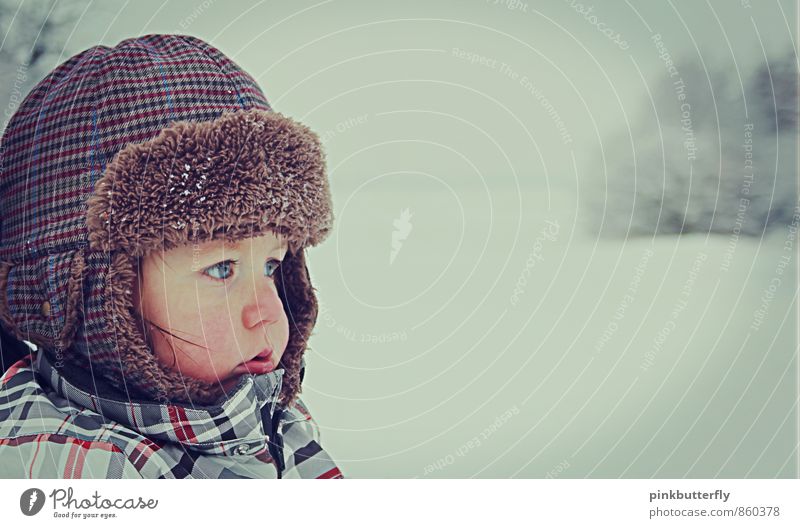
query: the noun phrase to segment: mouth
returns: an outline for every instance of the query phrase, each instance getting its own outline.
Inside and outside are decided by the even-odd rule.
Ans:
[[[246,373],[259,374],[270,372],[276,368],[272,349],[267,348],[251,359],[241,363],[234,368],[232,374],[242,374]]]

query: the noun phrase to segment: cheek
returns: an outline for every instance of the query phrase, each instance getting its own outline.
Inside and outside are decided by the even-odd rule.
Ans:
[[[181,370],[189,376],[214,382],[218,376],[224,377],[229,369],[242,361],[238,343],[231,325],[231,319],[227,311],[227,306],[213,308],[205,307],[184,312],[180,317],[182,326],[178,326],[173,320],[173,329],[185,331],[187,334],[174,333],[187,339],[197,346],[184,343],[180,345],[179,359]]]
[[[192,291],[193,295],[172,295],[160,303],[158,307],[153,306],[153,321],[166,329],[170,329],[177,336],[190,342],[181,342],[181,348],[193,356],[201,354],[207,355],[208,350],[218,351],[232,349],[235,343],[228,306],[224,303],[202,303]]]
[[[218,351],[233,350],[236,344],[230,316],[225,308],[217,310],[211,309],[204,309],[200,312],[202,316],[195,315],[195,323],[201,344],[205,340],[205,346],[212,350]]]

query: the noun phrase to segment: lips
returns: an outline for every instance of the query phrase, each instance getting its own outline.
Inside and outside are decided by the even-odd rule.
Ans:
[[[236,366],[233,370],[233,374],[251,373],[256,375],[270,372],[275,369],[274,355],[272,349],[265,349],[255,357]]]

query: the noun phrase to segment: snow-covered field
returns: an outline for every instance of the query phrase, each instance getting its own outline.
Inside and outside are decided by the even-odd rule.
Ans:
[[[336,196],[338,229],[326,243],[310,252],[310,266],[322,307],[312,345],[304,395],[323,427],[323,442],[350,477],[436,477],[789,477],[795,475],[797,363],[796,260],[783,244],[796,244],[785,226],[762,239],[691,235],[613,241],[590,238],[578,227],[581,213],[572,193],[490,193],[448,191],[372,193],[361,190]],[[393,222],[404,208],[411,209],[410,232],[390,265]]]

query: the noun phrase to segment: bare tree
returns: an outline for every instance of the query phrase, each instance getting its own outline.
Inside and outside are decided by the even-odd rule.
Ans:
[[[788,224],[798,201],[797,162],[798,76],[797,57],[791,52],[742,73],[742,82],[734,68],[707,71],[695,60],[677,61],[678,75],[659,78],[653,91],[653,100],[642,100],[642,110],[629,135],[627,129],[605,143],[593,167],[602,167],[603,155],[608,169],[607,182],[600,175],[594,181],[599,183],[586,196],[587,224],[594,234],[613,237],[706,232],[758,236],[773,227]]]

